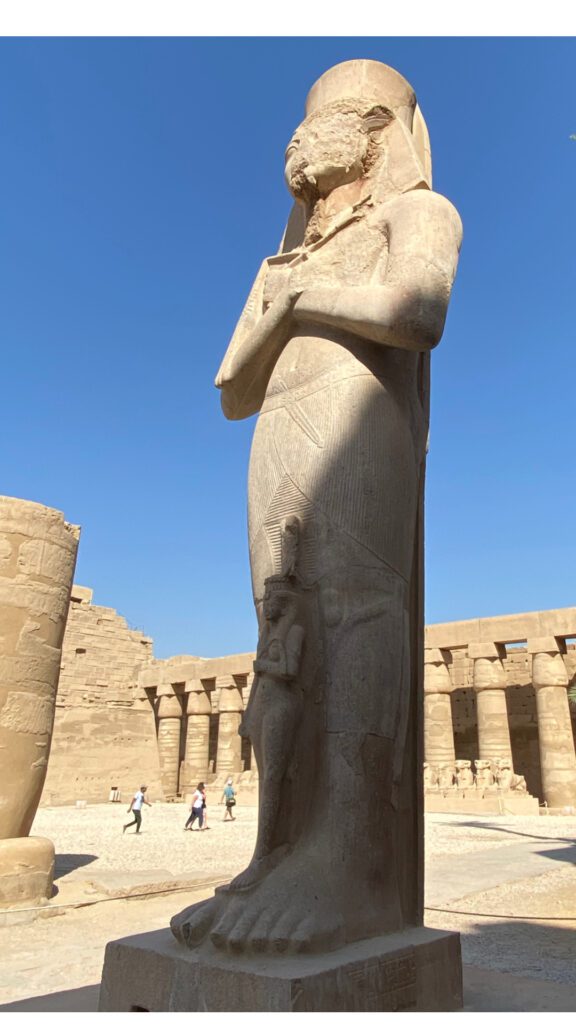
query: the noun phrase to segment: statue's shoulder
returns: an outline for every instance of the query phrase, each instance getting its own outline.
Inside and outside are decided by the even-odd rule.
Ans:
[[[458,212],[454,206],[445,196],[426,188],[420,188],[403,193],[386,203],[386,218],[391,223],[405,220],[422,222],[430,220],[450,228],[460,241],[462,236],[462,223]]]

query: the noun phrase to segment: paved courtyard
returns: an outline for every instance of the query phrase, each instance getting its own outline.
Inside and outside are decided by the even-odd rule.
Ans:
[[[170,916],[187,904],[211,895],[214,882],[233,876],[249,859],[256,832],[256,807],[238,805],[236,822],[222,822],[222,809],[210,800],[209,831],[197,834],[183,831],[187,809],[181,804],[157,804],[144,810],[142,834],[121,833],[127,818],[125,804],[40,809],[32,833],[52,837],[57,851],[55,906],[61,907],[61,914],[22,924],[19,914],[3,918],[0,993],[1,1008],[20,1009],[95,1009],[105,945],[111,938],[166,927]],[[440,814],[427,816],[426,923],[433,927],[458,930],[461,934],[470,1009],[485,1009],[512,1008],[501,1001],[530,998],[524,1009],[569,1009],[574,1000],[576,979],[576,819],[559,817],[499,817],[476,819]],[[42,996],[61,992],[58,1005]]]

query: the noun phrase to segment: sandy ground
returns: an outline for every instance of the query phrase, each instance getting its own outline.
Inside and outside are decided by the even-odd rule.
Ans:
[[[99,984],[105,945],[110,939],[166,926],[172,913],[212,893],[211,882],[233,876],[249,860],[256,832],[256,808],[237,806],[235,822],[222,822],[223,809],[210,802],[208,831],[198,834],[183,831],[187,808],[181,804],[157,804],[144,810],[142,835],[121,831],[128,819],[126,805],[108,804],[87,807],[43,808],[37,815],[32,834],[50,836],[57,847],[55,906],[80,901],[105,900],[99,904],[66,910],[57,916],[1,928],[0,1004],[49,993]],[[576,819],[556,817],[524,818],[507,816],[472,820],[459,815],[428,815],[426,845],[428,868],[427,905],[443,908],[426,912],[427,925],[461,931],[464,962],[472,966],[576,985]],[[137,887],[153,891],[171,884],[189,888],[189,892],[173,892],[139,898],[109,899],[115,893],[125,893]],[[469,881],[471,887],[481,884],[483,890],[461,895],[466,883],[467,860],[475,865]],[[532,871],[529,877],[510,878],[510,867],[518,862],[520,872]],[[461,892],[457,899],[446,898],[451,877]],[[485,860],[487,866],[479,884],[477,875]],[[506,867],[508,878],[503,884],[498,873]]]

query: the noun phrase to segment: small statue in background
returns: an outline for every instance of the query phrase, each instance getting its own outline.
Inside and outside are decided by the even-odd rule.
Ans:
[[[476,772],[476,785],[479,790],[487,790],[496,788],[496,780],[492,768],[491,761],[478,759],[474,761]]]
[[[471,760],[461,759],[455,761],[456,773],[456,782],[458,789],[466,789],[473,788],[475,784],[475,780],[474,775],[471,769]]]
[[[506,791],[527,792],[527,787],[525,777],[514,773],[511,761],[506,758],[494,759],[492,763],[495,773],[497,788],[502,791]]]
[[[440,790],[445,790],[454,788],[456,781],[454,765],[450,763],[439,765],[438,774],[438,785]]]
[[[426,791],[438,788],[438,767],[431,765],[427,762],[424,762],[423,766],[424,772],[424,788]]]

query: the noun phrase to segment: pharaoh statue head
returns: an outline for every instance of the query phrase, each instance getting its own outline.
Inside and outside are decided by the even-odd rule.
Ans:
[[[298,204],[310,211],[317,202],[344,186],[368,179],[374,197],[432,187],[430,145],[426,125],[411,86],[397,71],[379,62],[370,60],[352,60],[336,65],[319,78],[308,94],[305,119],[295,131],[287,147],[285,162],[285,176],[288,187]]]

